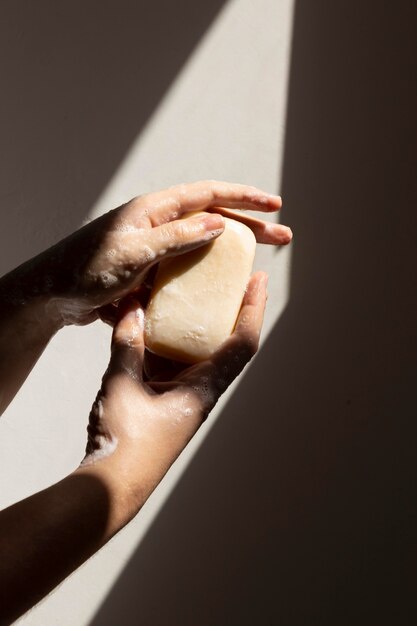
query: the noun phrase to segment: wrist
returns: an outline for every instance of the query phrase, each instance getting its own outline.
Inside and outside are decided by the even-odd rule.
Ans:
[[[15,271],[12,275],[8,275],[0,280],[0,384],[2,393],[0,395],[0,413],[6,409],[25,380],[48,343],[59,327],[56,323],[49,319],[45,312],[46,300],[40,295],[32,294],[26,290],[23,279],[22,281]]]
[[[0,320],[13,319],[16,332],[25,336],[32,336],[35,342],[49,340],[63,325],[58,316],[54,315],[51,305],[51,297],[40,290],[36,280],[31,282],[29,277],[15,270],[0,280]]]
[[[107,497],[108,521],[108,534],[112,536],[132,520],[139,511],[145,502],[149,494],[141,493],[137,484],[133,487],[131,477],[123,468],[120,463],[116,462],[112,459],[103,459],[93,463],[83,463],[75,470],[74,475],[88,476],[95,479],[105,489]]]
[[[129,443],[119,441],[117,449],[105,456],[98,455],[93,452],[85,457],[77,471],[81,473],[85,472],[95,476],[105,485],[114,509],[114,514],[125,524],[137,514],[155,489],[177,457],[179,452],[164,454],[163,446],[154,447],[150,441],[146,447],[141,446],[139,454],[138,447]]]

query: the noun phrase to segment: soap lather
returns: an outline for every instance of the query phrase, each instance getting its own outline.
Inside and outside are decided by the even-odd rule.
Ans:
[[[252,269],[256,246],[256,240],[252,231],[245,225],[233,219],[224,218],[225,226],[224,232],[208,245],[185,254],[162,261],[159,265],[146,313],[145,342],[148,349],[161,356],[186,363],[194,363],[207,359],[232,333],[239,313],[244,294]]]

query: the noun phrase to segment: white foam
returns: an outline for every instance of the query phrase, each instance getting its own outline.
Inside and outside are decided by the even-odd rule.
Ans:
[[[104,287],[107,288],[111,287],[118,283],[118,277],[113,274],[109,271],[100,271],[98,275]]]

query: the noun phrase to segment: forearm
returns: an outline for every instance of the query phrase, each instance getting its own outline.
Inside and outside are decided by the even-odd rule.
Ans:
[[[129,502],[129,498],[116,482],[117,478],[95,467],[89,467],[78,470],[60,482],[0,512],[0,625],[9,624],[38,602],[103,545],[122,527],[128,522],[136,511]]]
[[[0,414],[5,410],[25,380],[51,338],[60,326],[57,319],[52,320],[48,313],[48,297],[40,291],[35,278],[31,281],[26,264],[0,279]]]

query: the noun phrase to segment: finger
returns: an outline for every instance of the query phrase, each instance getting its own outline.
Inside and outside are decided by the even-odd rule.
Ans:
[[[210,359],[189,368],[180,374],[176,379],[179,383],[189,385],[200,395],[202,406],[210,410],[220,396],[239,374],[254,355],[258,348],[267,296],[266,292],[267,276],[264,272],[257,272],[250,279],[236,324],[234,332],[213,355]]]
[[[231,218],[244,224],[252,230],[258,243],[277,245],[287,245],[292,239],[293,234],[289,227],[279,224],[264,221],[245,214],[240,212],[221,207],[216,207],[208,209],[207,211],[219,214],[227,218]]]
[[[258,349],[267,297],[266,291],[268,276],[263,272],[257,272],[251,277],[243,300],[241,309],[232,335],[210,359],[213,365],[212,374],[221,387],[227,387],[237,376],[256,353]]]
[[[129,212],[131,218],[134,219],[134,214],[140,206],[140,215],[146,214],[152,226],[157,226],[171,220],[177,219],[188,212],[200,211],[216,206],[272,212],[281,209],[282,201],[280,197],[266,192],[252,186],[209,180],[192,183],[175,186],[160,192],[148,194],[132,201],[129,207],[123,210]]]
[[[203,214],[184,220],[178,220],[165,224],[161,225],[146,232],[148,237],[148,246],[153,252],[151,258],[152,264],[156,263],[166,256],[172,256],[184,253],[206,244],[221,234],[224,229],[224,220],[220,215],[210,214]]]
[[[131,297],[127,297],[119,303],[119,316],[113,331],[111,351],[111,359],[109,369],[111,375],[118,373],[122,373],[127,374],[132,379],[142,381],[142,373],[144,354],[144,313],[143,309],[137,300]]]
[[[257,352],[259,345],[259,340],[262,328],[265,309],[267,298],[267,290],[268,276],[265,272],[259,271],[252,275],[247,286],[240,311],[237,320],[234,331],[230,339],[225,342],[224,347],[227,347],[227,341],[237,340],[241,347],[246,345],[251,352],[249,359]],[[214,354],[213,360],[217,358],[217,353]],[[222,349],[220,349],[220,354],[222,353]]]

